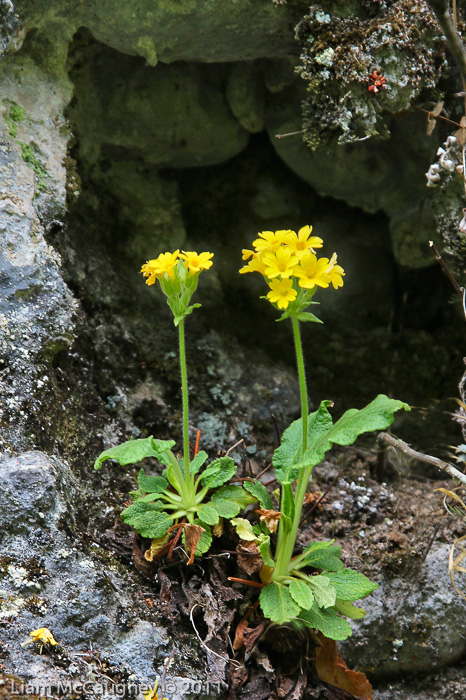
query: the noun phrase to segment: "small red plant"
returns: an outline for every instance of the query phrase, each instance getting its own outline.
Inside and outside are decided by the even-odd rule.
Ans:
[[[386,86],[387,80],[380,72],[380,74],[375,70],[365,79],[368,84],[368,91],[374,93],[378,92]]]

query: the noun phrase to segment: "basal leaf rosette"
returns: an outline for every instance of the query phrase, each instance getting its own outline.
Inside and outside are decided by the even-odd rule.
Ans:
[[[318,288],[327,288],[331,285],[336,289],[343,286],[344,269],[337,263],[337,256],[335,252],[330,259],[326,257],[318,258],[315,251],[323,246],[323,240],[317,236],[312,236],[312,226],[303,226],[297,233],[291,230],[265,231],[258,234],[258,238],[253,241],[253,250],[243,249],[243,260],[249,262],[240,269],[241,274],[255,272],[262,274],[269,287],[266,297],[278,310],[284,311],[279,321],[292,316],[302,321],[321,322],[315,315],[304,310],[313,303],[312,298]]]
[[[174,316],[175,327],[196,308],[200,307],[200,304],[189,305],[191,298],[197,288],[198,279],[201,272],[209,269],[212,265],[213,253],[207,252],[198,253],[193,251],[181,251],[177,250],[173,252],[162,253],[156,258],[148,261],[142,266],[141,271],[146,280],[146,285],[153,286],[157,280],[163,292],[167,298],[167,302]]]

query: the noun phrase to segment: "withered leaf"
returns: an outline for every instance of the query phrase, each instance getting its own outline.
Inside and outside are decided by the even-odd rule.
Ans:
[[[372,688],[365,674],[348,669],[340,655],[335,641],[325,637],[322,633],[318,632],[318,637],[320,646],[316,648],[316,668],[319,678],[324,682],[348,692],[362,700],[372,700]]]
[[[238,558],[238,564],[247,574],[251,576],[259,571],[263,565],[263,561],[256,544],[254,541],[250,542],[250,541],[241,540],[237,546]]]
[[[266,526],[271,533],[275,533],[277,531],[279,520],[281,515],[282,514],[278,511],[263,509],[257,509],[256,512],[259,516],[261,521],[264,521]]]
[[[462,146],[466,143],[466,116],[463,116],[460,121],[460,124],[461,128],[457,131],[454,134],[459,144]]]
[[[171,534],[167,532],[164,536],[157,538],[152,540],[150,548],[145,551],[144,557],[147,561],[152,562],[156,559],[160,558],[169,548],[169,546],[166,546],[170,539]]]
[[[184,528],[185,536],[185,540],[186,546],[190,554],[190,557],[186,565],[191,565],[194,561],[195,552],[203,532],[205,532],[204,528],[198,525],[192,524],[185,524]]]
[[[440,100],[434,107],[432,111],[428,113],[427,118],[427,127],[426,129],[427,135],[431,135],[435,128],[437,123],[437,121],[435,117],[439,116],[443,108],[444,102]]]

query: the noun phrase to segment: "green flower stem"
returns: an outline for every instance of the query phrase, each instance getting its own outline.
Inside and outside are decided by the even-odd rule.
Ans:
[[[306,382],[301,336],[300,335],[299,321],[293,315],[292,320],[292,324],[294,339],[296,353],[297,365],[301,399],[301,410],[303,433],[302,442],[303,456],[307,448],[307,427],[309,410],[308,409],[308,400]]]
[[[189,446],[188,423],[188,388],[187,379],[186,356],[185,349],[184,326],[184,318],[179,323],[179,341],[180,361],[182,388],[182,403],[183,425],[183,446],[184,456],[185,482],[189,484]]]
[[[281,577],[289,570],[298,531],[302,509],[309,479],[313,468],[309,467],[301,471],[298,479],[295,497],[295,512],[291,530],[285,533],[283,519],[280,519],[277,547],[277,564],[273,576]],[[308,415],[308,401],[302,344],[298,318],[291,316],[296,354],[301,400],[302,434],[302,456],[307,449]]]

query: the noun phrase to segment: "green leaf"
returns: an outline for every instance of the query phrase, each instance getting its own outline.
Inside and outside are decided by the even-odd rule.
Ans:
[[[143,502],[152,502],[160,499],[164,499],[164,494],[160,493],[149,493],[141,498],[137,499]]]
[[[137,478],[137,481],[139,489],[148,494],[151,493],[159,493],[166,489],[168,485],[167,481],[164,477],[160,476],[146,476],[144,470],[145,469],[141,469]]]
[[[221,486],[232,478],[236,471],[236,466],[233,460],[229,457],[222,457],[212,462],[212,463],[206,468],[201,477],[201,482],[204,487],[215,488]]]
[[[301,312],[296,315],[296,318],[300,321],[304,322],[311,321],[309,322],[324,323],[320,319],[313,314],[309,312]]]
[[[261,590],[260,597],[260,604],[265,616],[273,622],[277,622],[282,624],[297,617],[300,611],[299,605],[295,603],[287,587],[283,585],[274,582],[268,585]]]
[[[294,518],[295,512],[295,508],[293,492],[291,483],[286,481],[282,483],[282,494],[280,507],[281,515],[282,519],[284,516],[290,520],[290,527]]]
[[[129,525],[133,526],[138,518],[142,515],[146,513],[155,512],[159,512],[163,508],[162,504],[158,503],[149,503],[139,500],[122,511],[121,516],[124,522]]]
[[[213,494],[212,498],[208,505],[216,509],[218,513],[221,517],[230,518],[234,517],[238,514],[240,510],[255,502],[255,498],[240,486],[234,485],[226,485]]]
[[[143,514],[134,521],[133,526],[135,529],[141,536],[153,539],[161,537],[167,532],[168,528],[172,525],[173,519],[171,516],[164,512],[157,511],[159,512],[148,512]]]
[[[308,583],[301,579],[294,579],[290,582],[289,587],[290,593],[295,602],[302,608],[308,610],[312,607],[314,600],[314,595]]]
[[[219,521],[219,515],[217,511],[212,507],[207,505],[203,505],[197,510],[197,514],[199,519],[202,523],[202,524],[213,525],[217,524]]]
[[[341,600],[337,598],[336,602],[334,606],[339,613],[344,615],[352,619],[363,619],[367,613],[363,609],[355,606],[350,602]]]
[[[332,448],[333,444],[344,445],[352,445],[360,434],[377,430],[383,430],[393,423],[395,412],[401,409],[409,411],[410,407],[405,403],[387,397],[381,394],[363,409],[350,409],[331,427],[327,430],[308,442],[309,446],[302,460],[295,467],[300,468],[314,466],[323,460],[326,452]]]
[[[352,632],[350,624],[345,620],[339,616],[333,608],[321,609],[315,602],[310,610],[302,610],[299,617],[310,627],[320,630],[326,637],[334,640],[341,641],[351,636]]]
[[[326,574],[330,580],[336,591],[338,598],[345,601],[354,601],[365,597],[378,588],[378,584],[371,581],[366,576],[351,569],[347,568],[337,572]]]
[[[271,556],[270,551],[270,536],[264,536],[264,540],[260,543],[258,548],[261,556],[265,564],[273,569],[275,567],[275,563]]]
[[[132,440],[126,442],[102,452],[95,462],[94,467],[97,470],[101,468],[103,462],[107,459],[115,459],[122,466],[129,464],[136,463],[147,457],[154,457],[164,464],[169,464],[168,458],[164,453],[168,451],[175,445],[175,441],[171,440],[156,440],[151,435],[147,438]]]
[[[205,451],[199,451],[192,461],[190,463],[189,470],[190,474],[197,474],[207,459],[209,457]]]
[[[280,447],[275,450],[272,461],[278,481],[283,482],[287,481],[294,482],[297,478],[301,469],[296,466],[302,459],[302,419],[293,422],[283,433]],[[323,401],[318,410],[310,414],[308,418],[308,445],[312,445],[322,435],[327,433],[332,424],[332,419],[326,408],[332,403],[328,401]]]
[[[230,523],[235,527],[237,535],[239,536],[239,538],[245,541],[256,541],[256,535],[253,530],[253,527],[249,521],[243,518],[233,518]]]
[[[309,577],[308,581],[318,606],[322,608],[327,608],[333,606],[336,600],[336,590],[327,576],[323,575],[318,575]]]
[[[261,508],[268,510],[273,510],[274,508],[272,500],[270,495],[267,489],[260,481],[255,480],[253,481],[247,481],[243,482],[243,487],[250,493],[259,501]]]
[[[343,569],[343,564],[340,558],[341,554],[341,546],[333,545],[332,542],[327,543],[323,542],[312,543],[307,547],[305,551],[307,554],[306,558],[299,564],[298,568],[302,568],[305,566],[311,566],[315,568],[330,571],[338,571]]]

